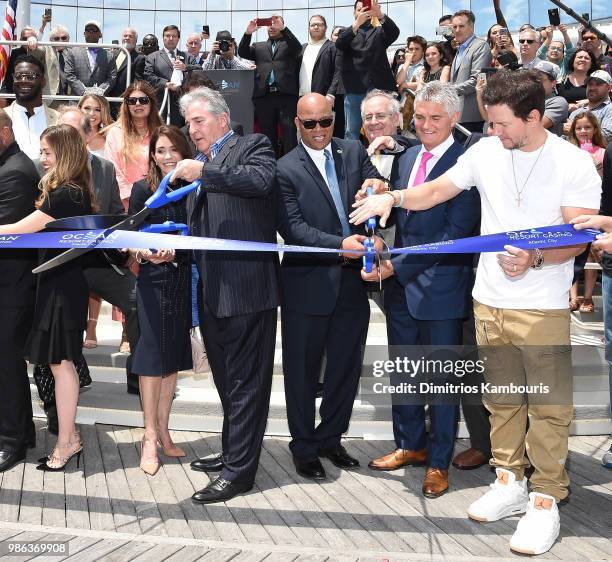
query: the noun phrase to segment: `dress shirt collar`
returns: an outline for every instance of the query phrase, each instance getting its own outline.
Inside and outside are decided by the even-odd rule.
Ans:
[[[234,133],[234,131],[230,129],[227,133],[220,138],[211,145],[210,150],[211,157],[210,160],[213,160],[222,149]],[[205,162],[209,162],[208,157],[204,154],[199,151],[195,158],[197,160]]]
[[[420,161],[421,157],[424,152],[428,152],[432,154],[436,161],[441,158],[454,142],[454,138],[451,133],[448,138],[438,145],[430,150],[428,150],[421,144],[421,149],[417,157],[417,166]]]
[[[318,160],[325,159],[325,152],[329,153],[333,160],[333,155],[332,151],[331,142],[325,148],[321,150],[314,149],[309,147],[301,140],[301,144],[308,154],[315,162]]]
[[[457,50],[458,52],[462,52],[465,51],[476,37],[477,36],[473,35],[465,41],[460,45],[459,46]]]
[[[27,114],[27,109],[25,106],[18,104],[20,103],[15,102],[14,106],[17,111]],[[34,115],[36,115],[44,111],[44,104],[39,105],[41,106],[34,107]]]

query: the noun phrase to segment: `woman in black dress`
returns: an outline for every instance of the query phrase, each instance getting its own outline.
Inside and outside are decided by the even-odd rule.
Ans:
[[[37,278],[37,293],[33,326],[26,344],[25,358],[32,363],[49,364],[55,381],[55,392],[59,423],[58,441],[46,461],[38,466],[38,470],[61,471],[75,454],[78,462],[82,449],[80,438],[75,426],[75,422],[79,393],[79,381],[74,362],[82,356],[83,335],[87,318],[88,290],[80,262],[75,260],[43,273]],[[69,125],[59,125],[47,128],[41,135],[41,165],[49,171],[41,178],[40,186],[42,193],[36,203],[37,210],[17,223],[0,227],[0,233],[33,233],[43,230],[48,222],[65,217],[91,214],[94,200],[91,184],[91,173],[87,148],[78,131]],[[63,250],[42,250],[40,254],[41,263],[59,254]]]
[[[180,457],[186,454],[173,443],[169,433],[168,424],[178,371],[191,369],[192,365],[190,337],[191,319],[191,268],[189,251],[153,250],[131,250],[141,265],[137,283],[137,301],[140,330],[140,338],[132,360],[132,372],[138,374],[145,426],[145,430],[141,446],[141,469],[151,476],[158,471],[157,443],[161,445],[163,453],[167,456]],[[152,135],[149,147],[149,172],[147,177],[133,185],[129,203],[129,213],[133,214],[141,210],[163,177],[175,167],[178,161],[192,157],[192,152],[184,136],[178,128],[173,126],[160,126]],[[170,221],[186,223],[185,199],[153,210],[148,220],[152,225]]]

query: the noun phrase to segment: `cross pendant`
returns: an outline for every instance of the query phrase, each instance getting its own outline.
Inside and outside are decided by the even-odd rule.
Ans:
[[[515,199],[517,203],[517,207],[519,207],[521,206],[521,202],[522,198],[521,194],[518,194],[516,198]]]

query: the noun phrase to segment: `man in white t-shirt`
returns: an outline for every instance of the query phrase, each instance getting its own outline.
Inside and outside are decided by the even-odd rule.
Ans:
[[[526,511],[510,541],[511,550],[529,554],[541,554],[550,549],[560,532],[557,503],[567,498],[569,479],[564,466],[567,455],[569,428],[572,419],[571,362],[568,298],[572,277],[573,258],[584,250],[583,246],[528,251],[507,245],[504,253],[482,253],[473,292],[478,346],[486,346],[485,381],[499,384],[537,387],[527,396],[516,393],[487,393],[484,398],[491,420],[492,465],[496,467],[497,479],[488,492],[467,509],[471,519],[489,522]],[[428,209],[455,196],[474,185],[480,191],[482,210],[481,234],[488,234],[562,224],[581,214],[596,214],[600,206],[601,181],[585,152],[545,130],[542,124],[546,94],[535,72],[504,72],[490,78],[483,97],[488,109],[491,135],[469,149],[448,172],[436,180],[406,190],[389,192],[356,201],[358,209],[351,214],[351,222],[360,223],[373,215],[379,215],[383,226],[393,205],[413,210]],[[532,491],[529,495],[524,472],[530,461],[535,469],[530,481]],[[540,382],[550,386],[551,396],[546,400],[544,388],[537,394]]]

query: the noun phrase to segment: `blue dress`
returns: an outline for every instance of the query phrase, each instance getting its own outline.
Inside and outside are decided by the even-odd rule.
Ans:
[[[190,255],[188,251],[177,251],[175,263],[150,264],[141,264],[137,281],[137,303],[140,332],[140,337],[132,358],[131,371],[136,374],[150,376],[165,376],[178,371],[192,369],[192,361],[190,335],[191,321],[191,272]],[[180,223],[186,223],[186,208],[184,199],[154,210],[148,219],[148,224],[157,224],[169,221]],[[141,180],[133,185],[129,203],[129,213],[133,214],[144,208],[144,203],[151,196],[152,191],[147,180]]]

